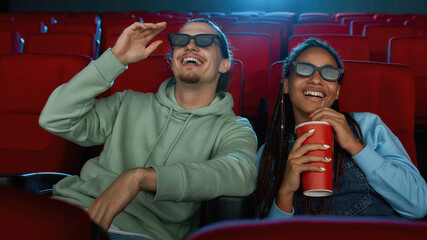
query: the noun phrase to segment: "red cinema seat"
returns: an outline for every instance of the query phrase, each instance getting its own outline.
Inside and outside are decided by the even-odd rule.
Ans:
[[[93,59],[97,59],[96,44],[96,40],[94,34],[78,33],[48,33],[44,34],[39,34],[31,36],[28,41],[27,45],[28,45],[25,52],[30,53],[43,53],[66,54],[83,55],[89,57]]]
[[[19,33],[14,31],[2,32],[0,30],[0,43],[1,41],[0,48],[0,54],[2,54],[19,53],[23,51],[23,45],[24,43],[22,38],[21,38]]]
[[[72,239],[88,240],[95,239],[107,239],[107,234],[93,223],[86,212],[82,209],[76,206],[58,200],[50,199],[44,196],[40,196],[32,194],[13,188],[0,185],[0,211],[2,215],[0,219],[0,223],[2,231],[1,235],[3,239],[24,239],[43,240]]]
[[[370,60],[372,61],[387,62],[387,52],[389,39],[392,37],[401,36],[420,36],[424,34],[421,29],[402,26],[395,25],[373,24],[369,24],[364,27],[363,35],[369,38],[371,55]]]
[[[404,22],[404,26],[416,28],[418,28],[422,30],[424,35],[427,35],[427,21],[425,20],[408,20]]]
[[[421,221],[393,220],[385,218],[361,218],[319,217],[298,217],[293,217],[281,219],[273,221],[247,220],[241,220],[227,221],[213,224],[199,229],[189,237],[189,240],[233,240],[237,239],[254,240],[264,239],[273,240],[291,239],[306,240],[310,240],[314,239],[323,240],[339,239],[356,240],[365,239],[369,240],[386,239],[390,240],[411,239],[421,240],[425,239],[427,228],[427,223]]]
[[[101,29],[98,24],[92,23],[57,23],[59,24],[51,25],[48,30],[48,33],[81,33],[92,34],[97,38],[95,39],[100,40],[101,34]]]
[[[293,34],[295,35],[316,34],[349,34],[349,27],[344,25],[334,24],[296,24],[294,25]]]
[[[357,20],[352,20],[350,23],[350,35],[358,36],[362,36],[363,34],[363,30],[365,25],[372,24],[387,24],[385,20],[378,20],[372,19],[368,20],[364,19],[355,19]]]
[[[74,13],[73,13],[69,16],[65,18],[58,21],[58,23],[62,23],[67,24],[71,23],[82,24],[97,24],[98,27],[102,26],[101,25],[101,19],[98,13],[96,12],[76,12]]]
[[[55,88],[69,80],[90,63],[90,58],[82,56],[65,55],[12,54],[10,55],[0,55],[0,131],[3,135],[0,139],[0,159],[1,165],[0,174],[4,174],[36,172],[59,172],[71,174],[77,174],[80,157],[80,147],[73,143],[49,133],[41,128],[38,123],[39,116],[49,96]]]
[[[339,101],[341,111],[348,112],[370,112],[379,115],[381,118],[400,140],[411,158],[412,162],[417,166],[417,159],[415,147],[414,130],[414,79],[410,68],[403,65],[356,61],[344,60],[345,75],[341,85]],[[269,90],[269,118],[270,120],[283,75],[283,60],[273,64],[270,69]]]
[[[408,153],[415,166],[417,166],[417,158],[415,146],[414,131],[414,107],[415,103],[414,90],[414,79],[412,71],[408,66],[397,64],[392,64],[369,62],[363,62],[344,60],[344,64],[345,74],[341,86],[339,101],[340,105],[340,110],[346,112],[370,112],[379,115],[383,121],[400,140]]]
[[[110,90],[110,94],[123,91],[127,89],[131,89],[135,91],[150,93],[148,92],[156,93],[160,85],[167,79],[173,76],[169,60],[169,55],[164,54],[162,55],[151,55],[146,59],[129,65],[127,70],[118,77],[116,79]],[[233,96],[234,105],[233,110],[236,115],[241,115],[243,92],[243,72],[242,63],[238,60],[233,60],[232,66],[230,70],[230,74],[231,84],[228,91]]]
[[[31,35],[42,33],[46,33],[47,29],[46,25],[42,22],[24,21],[13,21],[11,22],[0,22],[0,29],[2,29],[2,31],[14,31],[19,32],[19,33],[26,43],[28,40]]]
[[[343,18],[348,17],[359,17],[363,18],[365,17],[369,17],[373,19],[374,14],[368,13],[357,13],[345,12],[343,13],[335,13],[334,16],[336,20],[342,21]]]
[[[426,55],[427,57],[427,36],[421,37],[394,37],[390,39],[388,50],[388,63],[398,63],[410,66],[413,72],[415,81],[415,125],[427,125],[427,95],[425,94],[427,91],[427,74],[426,70],[427,62]]]
[[[372,16],[355,16],[351,17],[343,17],[341,20],[341,24],[345,25],[350,26],[352,21],[355,20],[365,20],[370,21],[370,20],[372,21],[373,20]]]
[[[311,37],[327,42],[329,46],[330,46],[336,50],[342,60],[351,60],[370,61],[370,55],[369,40],[367,37],[359,36],[355,36],[336,34],[312,34],[310,35],[292,35],[289,39],[289,53],[295,47],[299,44],[303,42],[307,39]]]
[[[269,35],[256,33],[226,33],[227,39],[229,39],[230,46],[232,50],[234,58],[238,59],[243,62],[244,86],[243,103],[242,116],[251,117],[257,118],[259,114],[260,102],[267,99],[267,83],[270,60],[271,44]]]
[[[213,16],[209,18],[209,20],[216,24],[220,29],[224,30],[228,25],[228,24],[239,21],[237,17],[225,16]]]
[[[268,92],[268,122],[270,123],[275,104],[277,100],[277,97],[283,77],[283,67],[285,62],[283,59],[282,61],[278,61],[272,64],[269,71]]]
[[[261,21],[246,21],[231,23],[225,28],[225,32],[231,33],[234,32],[262,33],[269,35],[271,40],[271,62],[277,61],[281,59],[282,51],[282,28],[280,23],[266,21],[265,19]]]

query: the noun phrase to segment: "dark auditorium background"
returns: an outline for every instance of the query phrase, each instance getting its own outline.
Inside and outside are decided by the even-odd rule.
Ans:
[[[25,11],[97,11],[101,12],[110,11],[134,11],[138,10],[157,11],[218,11],[228,12],[237,11],[289,11],[297,13],[306,12],[325,12],[329,13],[342,12],[365,12],[402,13],[427,13],[427,1],[421,0],[331,0],[227,0],[217,0],[213,1],[199,0],[159,0],[155,1],[151,0],[54,0],[2,0],[0,6],[2,11],[20,12]]]

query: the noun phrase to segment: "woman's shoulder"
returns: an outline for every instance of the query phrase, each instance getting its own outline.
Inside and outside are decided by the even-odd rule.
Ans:
[[[376,128],[376,127],[385,126],[385,123],[382,121],[380,116],[376,114],[368,112],[351,112],[350,114],[359,125],[362,130]]]

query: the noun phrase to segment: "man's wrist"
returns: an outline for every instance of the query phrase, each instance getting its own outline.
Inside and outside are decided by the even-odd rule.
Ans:
[[[140,168],[138,169],[139,181],[140,191],[145,191],[156,192],[157,188],[157,178],[156,171],[152,168]]]

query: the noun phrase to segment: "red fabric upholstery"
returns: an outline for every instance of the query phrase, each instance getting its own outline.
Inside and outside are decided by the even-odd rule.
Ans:
[[[304,42],[304,41],[310,37],[313,37],[323,41],[326,41],[330,46],[336,50],[342,60],[352,60],[369,61],[370,55],[369,41],[367,37],[359,36],[355,36],[336,34],[313,34],[309,35],[292,35],[289,39],[289,52],[300,43]]]
[[[283,71],[284,61],[280,61],[273,63],[270,68],[268,86],[268,122],[270,122],[271,118],[277,98],[277,96],[283,76]]]
[[[369,38],[371,55],[370,60],[372,61],[387,62],[387,51],[389,39],[396,36],[421,36],[423,33],[421,29],[402,26],[393,25],[373,24],[369,24],[364,26],[363,36],[367,36]]]
[[[271,40],[271,61],[269,62],[274,62],[280,60],[281,58],[282,47],[282,27],[280,23],[273,22],[269,22],[265,20],[260,21],[247,21],[231,23],[225,28],[225,32],[229,33],[236,32],[264,33],[269,35]]]
[[[355,19],[357,20],[352,20],[350,24],[350,35],[358,36],[362,36],[363,34],[363,30],[365,25],[372,24],[379,24],[386,23],[386,21],[384,20],[377,20],[373,19],[369,20],[361,19]]]
[[[345,12],[343,13],[338,13],[334,14],[335,19],[342,21],[342,18],[349,17],[369,17],[373,18],[373,15],[375,14],[365,13],[357,13]]]
[[[30,53],[49,53],[66,54],[83,55],[94,59],[97,57],[96,48],[96,38],[93,34],[79,33],[47,33],[43,34],[32,35],[29,39],[27,47],[25,52]]]
[[[61,138],[53,135],[40,128],[38,124],[38,117],[52,91],[61,84],[69,80],[89,63],[90,58],[81,56],[63,55],[12,54],[12,55],[0,55],[0,131],[3,135],[0,139],[0,159],[1,163],[0,174],[35,172],[60,172],[72,174],[76,173],[80,156],[80,147]]]
[[[238,239],[253,240],[263,239],[274,240],[290,239],[307,240],[317,239],[322,240],[336,240],[340,239],[353,240],[367,239],[371,240],[384,239],[390,240],[411,239],[423,240],[426,236],[427,228],[427,223],[420,221],[392,220],[382,218],[344,218],[332,217],[328,218],[324,217],[293,217],[284,219],[266,222],[254,220],[227,221],[207,226],[198,230],[196,233],[190,236],[189,240],[234,240]]]
[[[418,28],[422,30],[424,35],[427,35],[427,21],[423,20],[408,20],[404,22],[404,25],[408,27]]]
[[[297,35],[314,34],[349,34],[349,27],[344,25],[332,24],[295,24],[294,27],[293,34]]]
[[[22,47],[23,43],[21,40],[20,34],[18,32],[12,31],[8,31],[10,32],[0,32],[0,43],[1,41],[0,48],[0,54],[18,53],[22,51]]]
[[[247,33],[225,33],[230,42],[230,46],[233,51],[234,58],[239,59],[243,64],[243,72],[245,80],[244,86],[243,103],[242,116],[258,117],[258,113],[260,100],[263,98],[267,98],[267,81],[269,73],[271,45],[269,36],[265,34]]]
[[[412,72],[410,68],[404,65],[366,62],[348,61],[344,61],[345,75],[341,85],[339,102],[341,111],[352,112],[371,112],[380,116],[383,121],[393,132],[400,140],[411,158],[412,162],[417,166],[417,159],[415,147],[414,130],[414,105],[415,101],[414,94],[414,80]]]
[[[344,60],[345,75],[341,85],[339,101],[341,111],[348,112],[371,112],[377,114],[401,141],[409,155],[413,163],[417,166],[417,160],[414,135],[414,79],[410,68],[404,65],[376,63],[372,62],[364,62]],[[283,61],[273,64],[270,70],[269,89],[269,120],[273,110],[282,77]]]
[[[44,33],[47,31],[46,25],[42,22],[24,21],[14,21],[10,22],[0,22],[0,29],[2,29],[2,31],[14,31],[19,32],[19,33],[23,39],[24,39],[26,43],[30,36],[35,34]]]
[[[225,30],[225,28],[231,23],[239,21],[237,17],[227,16],[215,16],[208,19],[213,22],[219,26],[221,28],[219,29]]]
[[[3,239],[25,239],[42,240],[73,239],[88,240],[93,238],[94,230],[92,223],[87,214],[83,209],[58,200],[51,199],[41,196],[31,194],[12,188],[0,185],[0,210],[1,214],[0,223],[2,231],[1,235]]]
[[[427,36],[422,37],[394,37],[390,39],[388,50],[388,63],[399,63],[409,65],[413,71],[415,82],[415,125],[427,125],[427,94],[426,96],[427,88],[427,75],[426,68],[427,62],[426,58],[427,54]]]
[[[95,36],[97,40],[100,39],[101,35],[101,30],[98,25],[99,24],[93,23],[60,23],[52,25],[48,28],[48,33],[82,33],[91,34]]]

